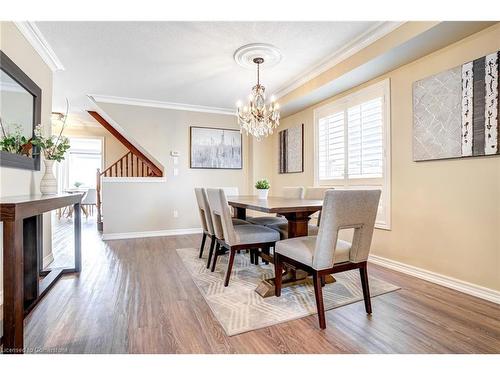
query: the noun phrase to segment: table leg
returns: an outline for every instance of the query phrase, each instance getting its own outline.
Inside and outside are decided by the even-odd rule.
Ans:
[[[3,313],[3,352],[8,353],[15,353],[22,354],[24,349],[23,331],[24,307],[23,241],[23,220],[3,221],[3,286],[4,290]]]
[[[244,208],[239,207],[235,207],[236,213],[236,217],[239,219],[246,220],[246,209]]]
[[[303,236],[308,236],[308,223],[311,218],[310,215],[313,213],[307,212],[298,212],[296,213],[287,213],[283,214],[288,221],[288,238],[291,238]]]
[[[75,262],[75,272],[80,272],[81,268],[81,216],[80,203],[76,203],[73,210],[75,215],[74,220],[74,238],[75,244],[74,242]]]

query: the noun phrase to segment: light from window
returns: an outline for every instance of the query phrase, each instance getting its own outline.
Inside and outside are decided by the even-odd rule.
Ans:
[[[385,80],[359,90],[314,110],[315,126],[315,184],[333,187],[339,189],[379,189],[382,191],[376,222],[378,228],[390,229],[391,225],[390,128],[390,80]]]
[[[339,179],[381,178],[383,174],[383,97],[373,99],[337,112],[319,119],[318,134],[318,171],[320,180]]]
[[[95,188],[96,184],[96,171],[102,167],[102,143],[100,139],[94,138],[70,138],[70,146],[67,169],[68,167],[68,187],[73,187],[75,183],[80,182],[82,188]]]

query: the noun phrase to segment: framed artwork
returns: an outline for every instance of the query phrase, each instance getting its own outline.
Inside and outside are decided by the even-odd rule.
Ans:
[[[190,126],[190,168],[197,169],[242,169],[242,137],[239,130],[219,128],[198,127]]]
[[[479,156],[500,155],[499,118],[500,107],[499,94],[499,64],[500,54],[498,51],[488,55],[413,83],[413,161],[419,161]]]
[[[304,149],[304,124],[293,126],[278,133],[279,137],[279,174],[290,173],[300,173],[304,171],[303,153]]]

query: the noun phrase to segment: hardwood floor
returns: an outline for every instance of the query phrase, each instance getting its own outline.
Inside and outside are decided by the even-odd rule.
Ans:
[[[231,337],[227,337],[185,269],[174,249],[184,247],[198,247],[202,235],[191,235],[102,242],[94,225],[86,225],[83,218],[84,227],[82,244],[83,268],[80,276],[64,276],[25,321],[26,331],[25,344],[28,350],[48,352],[93,353],[500,353],[500,306],[446,288],[369,264],[369,274],[401,286],[401,290],[372,298],[373,316],[366,316],[363,301],[326,312],[327,330],[318,330],[316,315]],[[66,246],[61,238],[58,246]]]

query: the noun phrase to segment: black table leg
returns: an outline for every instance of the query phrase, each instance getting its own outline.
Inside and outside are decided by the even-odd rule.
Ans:
[[[81,216],[80,203],[76,203],[74,206],[74,241],[75,241],[74,245],[75,259],[74,258],[75,265],[74,272],[81,272]]]

